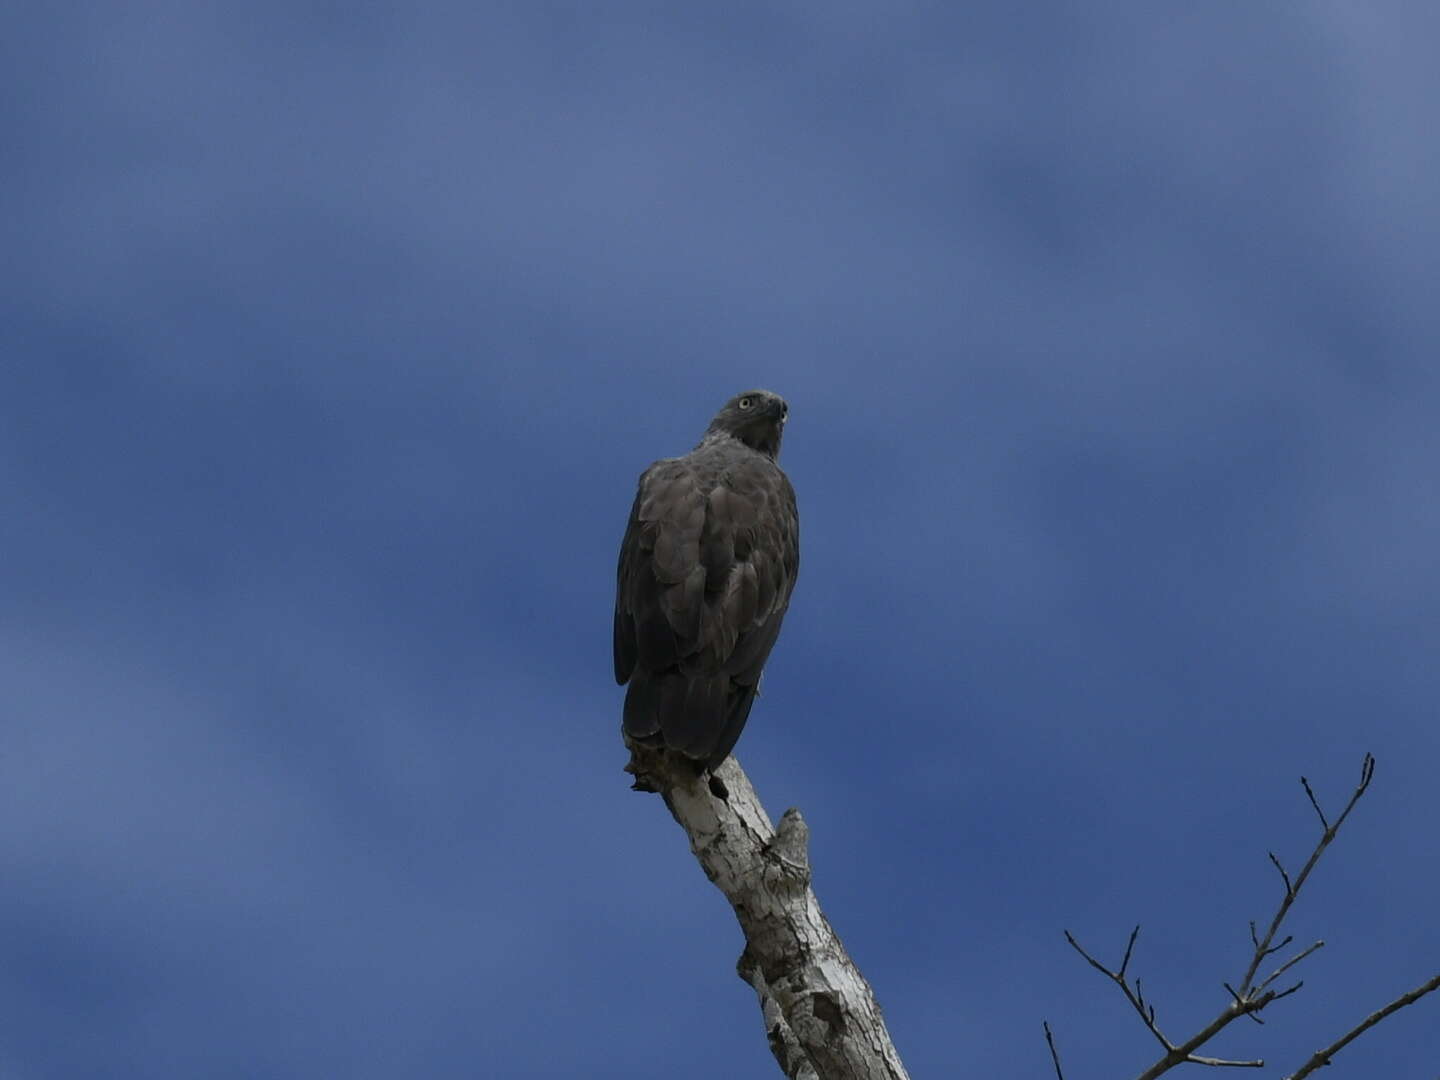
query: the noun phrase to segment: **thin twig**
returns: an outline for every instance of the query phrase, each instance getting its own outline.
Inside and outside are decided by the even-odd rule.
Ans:
[[[1047,1021],[1042,1021],[1045,1035],[1056,1074],[1058,1080],[1064,1080],[1064,1076],[1057,1050],[1052,1033]]]
[[[1284,939],[1264,949],[1262,953],[1262,959],[1281,951],[1289,945],[1293,940],[1293,935],[1287,935]],[[1255,947],[1259,948],[1258,943]]]
[[[1275,1001],[1291,995],[1303,987],[1304,983],[1303,979],[1285,990],[1277,992],[1270,992],[1269,1002]]]
[[[1093,967],[1119,986],[1127,1000],[1139,1015],[1147,1028],[1163,1046],[1168,1054],[1174,1051],[1175,1047],[1161,1031],[1155,1021],[1155,1011],[1153,1005],[1147,1007],[1139,981],[1135,980],[1135,987],[1133,991],[1121,971],[1111,971],[1093,957],[1083,948],[1069,931],[1065,929],[1064,934],[1067,940]],[[1138,924],[1132,932],[1125,957],[1127,963],[1140,928]]]
[[[1367,752],[1362,762],[1361,779],[1340,815],[1333,823],[1329,823],[1320,809],[1307,780],[1301,780],[1325,827],[1321,837],[1303,868],[1292,884],[1288,876],[1281,870],[1286,882],[1286,893],[1240,984],[1241,995],[1248,994],[1253,987],[1253,981],[1260,965],[1269,952],[1273,940],[1303,884],[1359,800],[1365,793],[1373,778],[1375,758]],[[1279,864],[1272,854],[1271,858],[1279,869]]]
[[[1137,924],[1132,931],[1129,939],[1127,945],[1117,977],[1123,980],[1126,974],[1131,957],[1141,926]]]
[[[1268,855],[1271,861],[1281,876],[1285,886],[1287,896],[1293,895],[1294,889],[1287,873],[1277,857],[1273,852],[1269,852]]]
[[[1289,968],[1295,965],[1320,948],[1324,946],[1324,940],[1318,940],[1275,970],[1272,974],[1259,984],[1259,989],[1265,989]]]
[[[1350,1031],[1329,1046],[1317,1052],[1285,1080],[1301,1080],[1320,1067],[1329,1064],[1332,1057],[1357,1037],[1399,1009],[1409,1005],[1440,987],[1440,973],[1424,984],[1402,995],[1371,1015]]]
[[[1329,831],[1329,823],[1306,777],[1302,776],[1300,780],[1312,805],[1320,819],[1323,830]]]
[[[1098,961],[1085,950],[1068,930],[1063,930],[1064,935],[1068,943],[1086,959],[1088,963],[1110,979],[1115,979],[1115,974]]]
[[[1263,1059],[1240,1060],[1232,1060],[1190,1055],[1185,1059],[1186,1063],[1190,1063],[1216,1067],[1263,1068],[1265,1063]]]

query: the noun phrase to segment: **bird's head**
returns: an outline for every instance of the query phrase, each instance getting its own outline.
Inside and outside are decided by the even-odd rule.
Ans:
[[[708,427],[706,435],[728,435],[773,459],[777,458],[788,413],[788,405],[782,397],[769,391],[757,389],[743,392],[730,399],[715,416]]]

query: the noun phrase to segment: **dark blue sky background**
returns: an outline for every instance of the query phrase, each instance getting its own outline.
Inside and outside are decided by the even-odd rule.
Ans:
[[[754,999],[733,972],[740,934],[658,801],[626,790],[609,644],[614,558],[636,476],[653,458],[684,452],[730,393],[761,384],[791,400],[785,463],[802,500],[804,565],[789,619],[739,754],[773,813],[799,804],[812,824],[816,890],[883,1004],[915,1076],[1049,1076],[1040,1018],[1053,1023],[1073,1077],[1133,1075],[1156,1051],[1121,999],[1063,945],[1062,926],[1114,961],[1133,922],[1146,925],[1134,963],[1176,1037],[1207,1021],[1246,964],[1248,919],[1268,917],[1279,894],[1267,848],[1298,868],[1317,831],[1297,777],[1338,807],[1369,750],[1380,759],[1376,785],[1294,914],[1296,937],[1328,941],[1264,1029],[1238,1023],[1214,1049],[1287,1068],[1440,965],[1436,698],[1440,698],[1439,307],[1440,15],[1418,2],[1202,5],[141,3],[31,5],[10,15],[0,48],[0,364],[0,680],[0,1075],[18,1080],[82,1077],[700,1077],[772,1075]],[[1419,1076],[1440,1057],[1440,1005],[1426,1001],[1362,1039],[1328,1077]]]

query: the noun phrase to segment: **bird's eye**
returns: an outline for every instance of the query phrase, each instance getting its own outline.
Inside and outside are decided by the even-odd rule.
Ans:
[[[749,410],[753,405],[753,399],[749,397],[742,397],[738,402],[738,407],[742,410]]]

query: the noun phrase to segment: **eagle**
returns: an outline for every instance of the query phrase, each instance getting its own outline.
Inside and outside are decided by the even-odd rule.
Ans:
[[[642,473],[619,552],[613,642],[616,683],[628,684],[621,729],[636,744],[675,751],[702,773],[713,770],[731,753],[751,711],[764,666],[780,632],[799,567],[799,523],[794,489],[777,462],[789,408],[783,397],[764,390],[749,390],[730,399],[713,418],[698,445],[687,455],[657,461]]]

